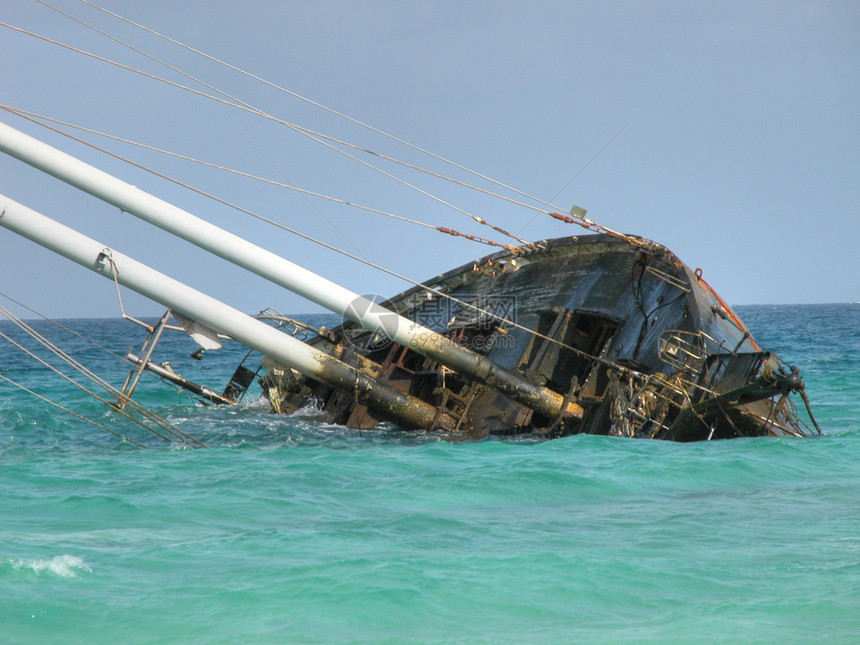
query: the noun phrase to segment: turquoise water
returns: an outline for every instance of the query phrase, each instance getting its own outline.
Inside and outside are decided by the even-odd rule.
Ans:
[[[194,450],[167,444],[113,414],[0,339],[0,373],[147,445],[137,448],[0,381],[0,643],[858,643],[860,632],[860,304],[737,308],[762,344],[802,369],[824,437],[811,439],[759,439],[681,444],[580,436],[546,442],[493,440],[458,445],[388,430],[360,433],[316,422],[311,411],[296,417],[274,417],[252,396],[238,408],[201,407],[150,378],[142,383],[138,399],[211,447]],[[190,378],[220,390],[243,352],[239,347],[191,361],[192,341],[168,336],[157,355]],[[45,323],[38,326],[89,367],[119,386],[127,370],[116,359]],[[140,330],[119,320],[66,321],[69,325],[118,354],[143,340]]]

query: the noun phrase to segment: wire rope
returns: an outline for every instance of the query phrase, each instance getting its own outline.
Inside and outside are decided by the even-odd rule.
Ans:
[[[368,130],[518,195],[538,203],[551,210],[545,210],[456,179],[356,145],[317,133],[317,135],[380,158],[535,211],[539,214],[545,214],[564,222],[578,225],[592,231],[606,234],[623,239],[633,246],[641,246],[638,239],[599,224],[573,209],[565,216],[551,211],[565,210],[559,206],[490,177],[373,126],[236,66],[87,0],[79,0],[84,4],[208,60],[332,114]],[[76,18],[69,16],[74,20],[185,76],[235,100],[240,100],[194,77],[99,30]],[[627,126],[625,125],[556,194],[556,197],[615,140]],[[476,219],[480,223],[485,223],[501,233],[525,244],[517,235]],[[43,0],[36,0],[45,6],[53,8]],[[534,217],[519,230],[525,229]],[[55,9],[64,15],[69,15]]]
[[[456,162],[348,115],[252,73],[145,26],[87,0],[79,0],[84,4],[162,39],[224,67],[323,110],[327,112],[428,156],[505,189],[550,208],[558,210],[559,207]]]
[[[530,245],[527,241],[492,223],[453,204],[350,153],[337,147],[336,144],[348,147],[380,157],[383,156],[350,143],[292,123],[274,116],[190,76],[195,82],[199,82],[232,100],[227,100],[130,66],[12,25],[0,21],[0,25],[21,33],[120,68],[173,87],[251,114],[276,122],[373,171],[471,219],[479,224],[487,226],[525,246]]]
[[[141,448],[146,448],[146,446],[123,434],[111,429],[68,408],[59,404],[52,400],[28,388],[22,384],[0,373],[0,379],[26,392],[48,404],[92,425],[120,438]]]
[[[160,173],[63,132],[52,128],[48,128],[93,148],[195,192],[201,195],[256,218],[357,261],[394,276],[437,296],[446,298],[466,307],[515,327],[519,328],[533,335],[542,337],[547,340],[594,359],[599,357],[592,357],[555,339],[545,336],[496,314],[482,309],[474,305],[438,291],[421,283],[408,278],[398,273],[325,243],[301,232],[281,224],[208,193]],[[277,118],[243,102],[237,103],[208,94],[169,80],[86,51],[8,24],[0,21],[0,25],[64,48],[143,76],[195,94],[237,109],[243,110],[259,116],[265,117],[292,128],[309,136],[313,139],[318,140],[315,135],[326,136]],[[408,186],[468,216],[478,222],[489,226],[500,232],[528,246],[532,245],[478,217],[468,213],[406,182],[351,155],[332,146],[324,141],[318,141],[328,146],[360,163],[380,172],[393,180]],[[586,228],[611,235],[638,246],[640,242],[635,238],[618,233],[604,227],[583,216],[571,217],[555,213],[546,213],[555,218],[568,223],[575,223]],[[451,235],[462,236],[468,239],[501,247],[511,251],[512,247],[479,237],[465,234],[441,227],[433,227]],[[168,65],[172,69],[200,83],[205,83]],[[344,145],[352,145],[330,137],[330,139]],[[364,151],[379,156],[378,153],[359,148]],[[96,5],[80,0],[98,9],[102,9]],[[226,96],[231,96],[214,88],[212,89]],[[503,199],[509,199],[492,193],[488,193]],[[161,63],[166,64],[153,57],[148,57]],[[37,0],[42,4],[51,7],[47,3]],[[625,371],[630,369],[617,366]],[[177,41],[177,44],[188,48]],[[43,124],[39,123],[44,127],[50,127]],[[216,59],[216,62],[225,63]],[[433,225],[422,224],[429,227]],[[14,112],[14,109],[6,108]],[[23,114],[18,114],[24,118]]]
[[[62,131],[25,116],[18,115],[52,131],[135,167],[217,202],[318,245],[420,288],[434,297],[442,297],[461,306],[520,330],[571,351],[578,355],[613,367],[623,373],[639,373],[630,368],[588,353],[497,314],[466,301],[462,300],[375,263],[327,243],[238,205],[133,161]]]
[[[14,324],[79,373],[106,391],[116,396],[120,394],[118,390],[99,377],[7,309],[0,304],[0,312]],[[5,333],[0,332],[0,336],[37,361],[58,375],[99,401],[111,407],[125,417],[166,440],[171,440],[164,435],[123,410],[119,409],[110,402],[84,386],[19,343]],[[193,447],[206,447],[204,443],[196,439],[135,402],[131,401],[132,408],[137,412],[183,443]]]

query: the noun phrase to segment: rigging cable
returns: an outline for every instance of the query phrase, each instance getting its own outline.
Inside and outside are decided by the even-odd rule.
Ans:
[[[545,336],[496,314],[482,309],[472,304],[435,290],[409,278],[313,238],[276,222],[176,180],[63,132],[40,123],[38,124],[144,170],[235,209],[313,242],[412,284],[436,296],[443,297],[461,305],[539,337],[569,349],[581,355],[610,364],[613,362],[594,357],[554,339]],[[265,117],[301,131],[307,130],[268,115],[258,109],[237,104],[123,64],[17,27],[1,21],[0,25],[75,52],[138,74],[143,76],[241,110]],[[571,223],[576,223],[592,230],[604,232],[637,246],[642,245],[638,239],[615,232],[598,225],[587,218],[573,218],[556,214],[550,214],[558,219]],[[461,235],[475,241],[489,242],[496,246],[501,246],[511,251],[507,245],[502,245],[473,236],[469,236],[450,229],[444,229],[443,232],[453,235]],[[407,183],[389,174],[376,169],[400,183]],[[632,370],[616,364],[616,368],[626,373]],[[477,221],[493,226],[481,219],[466,213]],[[363,161],[356,159],[359,163],[375,168]],[[353,159],[354,156],[339,151]],[[532,246],[528,243],[523,241],[525,245]],[[415,188],[420,192],[425,192]]]
[[[3,332],[0,332],[0,336],[37,361],[52,371],[91,396],[106,405],[111,406],[110,402],[78,383],[55,367],[25,348]],[[124,411],[117,411],[134,422],[152,432],[166,441],[170,442],[170,439],[156,430],[147,426]]]
[[[188,45],[87,0],[79,0],[84,4],[215,63],[332,114],[430,157],[540,204],[551,210],[563,210],[558,206],[506,184],[435,153],[327,106]],[[598,224],[583,215],[571,213],[572,217],[568,220],[557,217],[558,213],[550,212],[446,176],[367,150],[353,146],[368,153],[454,183],[551,216],[567,223],[573,223],[594,231],[623,239],[636,247],[640,243],[635,237],[626,235]],[[559,192],[561,192],[628,126],[625,125]],[[207,85],[201,81],[180,71],[185,76]],[[42,4],[51,7],[42,0],[37,0]],[[142,54],[156,61],[151,55]],[[119,41],[111,36],[109,38]]]
[[[300,100],[359,126],[410,148],[493,184],[551,208],[559,208],[545,201],[453,161],[357,119],[254,74],[145,26],[87,0],[80,0],[82,3],[149,33],[208,60]]]
[[[57,321],[44,315],[21,302],[0,291],[0,296],[25,309],[46,321],[52,324],[83,341],[95,347],[103,352],[116,358],[125,363],[124,357],[110,350]]]
[[[0,304],[0,312],[14,324],[75,370],[106,391],[116,396],[120,394],[118,390],[99,377],[7,309]],[[1,331],[0,336],[46,367],[104,404],[110,406],[119,413],[141,426],[169,442],[169,438],[123,410],[118,409],[108,401],[79,383]],[[206,445],[135,402],[131,402],[133,409],[145,418],[154,423],[167,433],[191,447],[206,447]]]
[[[468,217],[479,224],[487,226],[525,246],[530,246],[529,242],[455,205],[337,147],[332,142],[380,157],[382,156],[349,143],[297,125],[276,117],[214,88],[215,91],[231,98],[232,100],[223,99],[144,71],[23,29],[0,21],[0,25],[72,51],[168,85],[278,123],[285,126],[330,149],[394,181]],[[189,77],[197,82],[209,86],[193,77]]]
[[[47,316],[19,301],[5,293],[0,292],[0,296],[25,309],[47,322],[91,345],[108,355],[112,356],[123,364],[127,363],[126,357],[116,353],[57,321]],[[172,382],[163,379],[154,374],[150,375],[173,388],[177,393],[187,397],[194,401],[201,401],[191,393]],[[122,318],[142,327],[151,328],[151,326],[125,313],[122,302],[118,283],[117,286],[117,292]],[[174,330],[181,331],[181,328],[173,327],[166,327]]]
[[[141,448],[146,448],[146,446],[134,440],[129,437],[111,429],[72,410],[57,403],[0,373],[0,379],[36,397],[44,402],[49,404],[83,421],[99,428],[124,440]]]
[[[138,163],[26,116],[18,114],[23,118],[54,132],[144,171],[219,203],[337,253],[406,282],[425,291],[429,295],[443,298],[495,320],[557,345],[589,360],[593,360],[612,367],[623,374],[639,374],[636,370],[601,357],[594,356],[574,347],[483,308],[440,291],[385,267],[360,257],[249,210]],[[15,111],[2,106],[1,107],[10,111]]]
[[[481,237],[467,234],[448,228],[431,224],[418,220],[318,192],[305,189],[289,184],[167,150],[93,129],[6,105],[0,103],[0,108],[23,118],[32,117],[31,122],[37,123],[41,120],[88,133],[153,152],[256,181],[336,203],[451,235],[458,236],[487,245],[505,249],[513,253],[519,253],[519,248]],[[97,146],[96,149],[106,154],[112,154]],[[73,140],[89,145],[84,140],[73,138]],[[132,163],[121,157],[116,157],[128,163]],[[51,130],[64,135],[61,130]]]
[[[529,205],[418,166],[313,130],[282,120],[243,100],[148,53],[53,6],[43,0],[35,0],[40,4],[153,61],[237,103],[234,107],[242,106],[256,115],[272,120],[298,132],[375,171],[469,217],[480,224],[488,226],[523,245],[529,245],[527,241],[491,223],[394,176],[335,147],[325,143],[325,141],[338,144],[435,177],[528,208],[546,212]],[[145,27],[132,22],[131,24],[146,30]],[[190,50],[205,56],[204,53],[185,47]],[[119,18],[124,20],[120,15],[105,12]],[[250,76],[255,79],[268,84],[265,80]],[[101,6],[91,5],[95,8],[102,10]],[[350,118],[336,112],[335,113],[345,118]],[[227,64],[222,61],[216,61],[222,64]],[[280,87],[281,91],[289,91]]]

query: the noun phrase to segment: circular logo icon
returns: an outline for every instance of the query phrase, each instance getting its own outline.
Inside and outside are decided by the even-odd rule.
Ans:
[[[393,343],[392,339],[396,333],[400,319],[398,315],[380,306],[379,303],[384,302],[385,298],[377,294],[369,294],[360,296],[349,303],[343,315],[345,325],[353,321],[358,327],[349,324],[349,328],[344,330],[344,338],[346,343],[360,350],[377,351],[385,348]]]

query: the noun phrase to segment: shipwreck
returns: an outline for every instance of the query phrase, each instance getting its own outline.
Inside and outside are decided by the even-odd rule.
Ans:
[[[138,353],[125,356],[133,368],[112,404],[118,411],[127,407],[145,370],[211,403],[236,403],[256,378],[274,413],[287,414],[313,405],[327,421],[364,431],[387,424],[461,440],[524,434],[548,439],[579,433],[684,441],[760,436],[805,436],[818,431],[799,371],[759,345],[745,325],[702,277],[663,245],[597,224],[577,206],[562,214],[559,208],[170,38],[187,53],[304,102],[463,174],[467,181],[291,123],[75,17],[58,12],[145,57],[149,64],[181,76],[180,83],[3,22],[16,32],[220,106],[286,128],[420,193],[494,231],[490,240],[311,191],[4,105],[4,112],[66,137],[251,216],[256,214],[70,134],[69,128],[314,196],[493,246],[496,252],[464,264],[418,283],[404,277],[411,287],[381,302],[373,301],[69,155],[4,123],[0,123],[0,151],[297,294],[340,316],[343,324],[317,329],[268,309],[252,317],[0,194],[0,225],[113,281],[168,307],[158,324],[142,323],[148,334]],[[360,155],[522,207],[585,229],[584,234],[529,242],[361,159]],[[153,357],[162,332],[172,328],[188,332],[203,349],[215,349],[227,338],[250,349],[225,389],[196,385]],[[104,12],[161,40],[165,36],[112,12]],[[798,400],[806,409],[811,427],[798,415]],[[332,251],[344,252],[292,230]],[[263,356],[251,364],[252,349]]]
[[[664,246],[639,238],[621,239],[606,234],[545,240],[514,251],[503,251],[449,271],[380,304],[393,314],[380,328],[367,330],[351,320],[331,330],[317,329],[309,344],[434,407],[435,413],[430,429],[468,438],[526,433],[549,437],[583,433],[684,441],[763,435],[802,435],[807,432],[787,399],[794,392],[806,401],[799,372],[759,346],[741,320],[696,271],[692,271]],[[315,401],[331,422],[368,430],[387,418],[385,414],[356,401],[353,393],[325,386],[269,359],[263,360],[268,372],[260,381],[275,411],[290,413]],[[508,391],[494,385],[490,377],[453,370],[419,348],[391,340],[391,328],[404,318],[441,335],[455,346],[465,348],[488,361],[488,370],[518,376],[527,382]],[[561,397],[557,409],[540,407],[518,395],[517,388],[537,388]]]
[[[595,225],[580,212],[552,216],[584,225],[591,234],[502,246],[497,252],[431,278],[383,302],[373,302],[6,125],[0,123],[0,149],[121,209],[295,292],[344,317],[343,325],[316,329],[281,315],[248,316],[8,198],[0,195],[0,224],[112,280],[167,306],[183,328],[200,338],[230,338],[264,354],[260,383],[274,413],[289,413],[312,404],[331,422],[366,431],[387,422],[403,429],[435,432],[455,440],[523,434],[549,438],[584,433],[682,441],[769,435],[803,436],[813,432],[798,416],[794,397],[802,399],[815,426],[799,371],[759,345],[739,318],[702,277],[660,244]],[[241,364],[223,395],[192,383],[151,361],[152,351],[168,317],[150,331],[142,356],[128,356],[138,371],[149,370],[214,402],[229,403],[242,393],[261,370]]]

